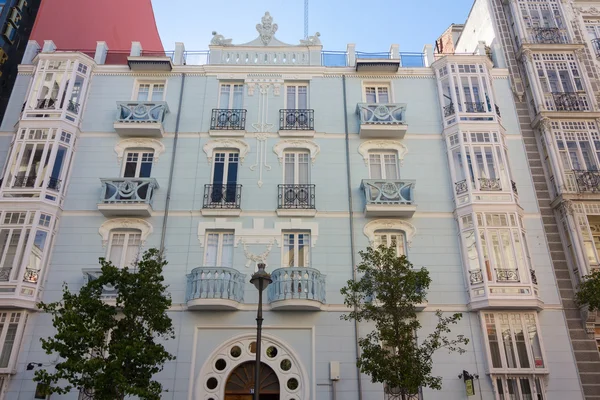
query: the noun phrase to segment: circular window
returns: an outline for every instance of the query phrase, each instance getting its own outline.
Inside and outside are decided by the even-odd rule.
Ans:
[[[218,371],[222,371],[226,368],[227,364],[225,360],[223,359],[218,359],[215,364],[215,367]]]
[[[250,353],[255,354],[256,352],[256,342],[254,341],[249,344],[249,349]]]
[[[278,353],[277,348],[273,347],[275,346],[269,346],[266,351],[266,355],[270,358],[274,358],[276,357]]]
[[[208,389],[213,390],[218,386],[218,382],[216,378],[212,377],[207,380],[207,384],[206,384]],[[288,388],[289,386],[289,380],[288,382]],[[297,385],[297,380],[296,383]],[[292,379],[294,379],[293,377]]]
[[[288,359],[283,359],[280,364],[280,368],[284,371],[288,371],[290,370],[292,365],[290,360]]]
[[[230,355],[234,358],[238,358],[241,354],[242,352],[240,347],[238,346],[233,346],[230,351]]]
[[[288,389],[292,390],[296,390],[298,388],[299,384],[297,379],[295,378],[291,378],[287,381],[287,385]],[[213,377],[212,379],[214,379]]]

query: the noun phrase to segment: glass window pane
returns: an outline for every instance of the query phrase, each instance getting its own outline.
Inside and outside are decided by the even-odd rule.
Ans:
[[[152,96],[151,100],[154,101],[162,101],[164,97],[164,85],[160,84],[154,84],[152,90]]]
[[[141,234],[136,234],[130,233],[128,236],[127,248],[125,256],[124,265],[128,267],[133,265],[136,261],[138,256],[141,242]]]
[[[229,85],[221,85],[220,98],[220,108],[223,109],[230,109],[229,105],[230,95],[231,86]]]
[[[511,330],[509,322],[508,314],[497,314],[500,321],[501,334],[505,352],[505,356],[507,361],[507,368],[519,368],[516,362],[516,358],[514,344],[512,340]]]
[[[217,266],[218,239],[218,234],[214,233],[209,233],[207,237],[206,249],[204,266],[208,266],[212,267]]]
[[[148,101],[148,98],[150,89],[150,85],[148,84],[140,84],[138,88],[138,93],[137,100],[140,101]]]
[[[535,368],[544,368],[544,364],[539,337],[537,332],[537,328],[535,320],[535,316],[532,314],[527,314],[523,317],[525,317],[526,328],[528,333],[531,346],[531,351],[533,356]]]
[[[295,234],[285,234],[284,237],[284,266],[289,267],[295,267],[294,250]]]
[[[511,314],[510,319],[511,324],[513,328],[517,351],[521,368],[530,368],[529,355],[528,357],[527,348],[525,342],[525,337],[523,329],[521,322],[520,315],[516,314]]]
[[[243,107],[243,85],[234,85],[234,90],[233,103],[232,108],[235,109],[242,109]]]
[[[502,368],[501,358],[500,351],[500,346],[497,332],[495,322],[495,318],[493,314],[485,314],[486,326],[488,342],[490,347],[492,363],[493,368]]]
[[[375,153],[370,154],[369,157],[370,179],[381,179],[383,175],[382,166],[382,159],[381,161],[382,155],[380,154]]]
[[[0,367],[4,368],[8,367],[9,362],[11,353],[15,342],[18,325],[20,314],[16,313],[11,313],[12,315],[11,322],[8,327],[5,339],[0,356]],[[18,315],[19,317],[15,317]]]
[[[223,239],[221,263],[222,267],[229,267],[229,268],[233,267],[233,262],[234,240],[234,234],[230,233],[226,233],[222,235]]]
[[[310,170],[309,153],[297,153],[298,163],[298,184],[310,184]]]
[[[376,91],[375,87],[366,87],[365,90],[366,98],[366,102],[369,103],[376,103]]]
[[[308,107],[307,86],[298,86],[298,109],[307,109]]]
[[[398,179],[398,169],[396,155],[394,154],[385,154],[384,156],[385,170],[385,178],[388,179]]]
[[[121,267],[121,261],[123,252],[123,248],[125,241],[125,233],[114,233],[112,236],[110,252],[108,257],[110,262],[117,267]]]
[[[285,172],[284,183],[287,184],[294,184],[295,182],[295,166],[296,154],[294,153],[285,153],[285,164],[284,169],[285,167]]]
[[[287,108],[290,109],[296,109],[296,86],[288,86],[287,89]]]

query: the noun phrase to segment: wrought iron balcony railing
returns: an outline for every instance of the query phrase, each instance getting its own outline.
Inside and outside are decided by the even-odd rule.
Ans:
[[[241,195],[242,185],[234,184],[205,184],[203,208],[212,209],[240,209]]]
[[[362,124],[394,125],[405,124],[405,118],[406,104],[392,103],[358,103],[357,108]]]
[[[187,277],[186,301],[201,299],[225,299],[239,302],[243,302],[244,297],[245,275],[232,268],[222,267],[199,267],[193,269]]]
[[[83,269],[84,284],[88,284],[87,283],[97,279],[102,275],[101,269]],[[116,299],[118,292],[115,286],[111,285],[103,285],[101,297],[105,300],[110,299]]]
[[[481,269],[477,269],[475,270],[469,270],[469,276],[470,284],[473,285],[483,283],[483,276],[482,271]]]
[[[212,112],[210,130],[245,130],[246,115],[247,109],[213,109]]]
[[[512,190],[516,196],[517,194],[518,196],[518,192],[517,187],[515,182],[511,180],[511,184]]]
[[[531,29],[531,36],[533,43],[544,44],[567,44],[566,31],[559,28],[545,28],[540,27]]]
[[[595,56],[598,58],[600,58],[600,38],[596,38],[591,40],[591,43],[594,50]]]
[[[467,179],[456,182],[455,183],[455,191],[457,195],[459,195],[468,191],[468,188]]]
[[[36,109],[55,109],[56,107],[56,99],[50,98],[47,98],[43,99],[39,99],[36,104]]]
[[[31,188],[35,187],[36,179],[37,181],[37,176],[35,175],[31,175],[27,176],[15,176],[14,179],[13,188]]]
[[[496,275],[496,281],[499,282],[520,282],[520,279],[518,270],[497,268],[495,269]]]
[[[268,287],[268,302],[293,299],[302,300],[313,300],[321,303],[325,303],[325,276],[315,269],[306,267],[287,267],[274,270],[271,274],[272,283]]]
[[[387,204],[392,205],[412,205],[414,202],[414,198],[413,193],[415,184],[415,180],[396,180],[374,179],[363,179],[361,187],[362,187],[365,193],[367,204],[378,204],[383,205]]]
[[[448,117],[455,114],[455,110],[454,103],[451,103],[443,107],[443,109],[444,117]]]
[[[479,178],[479,189],[482,191],[498,191],[502,190],[502,187],[501,182],[499,178]]]
[[[581,193],[596,193],[600,192],[600,171],[590,170],[573,170],[573,174],[575,175],[575,179],[577,186],[577,191]]]
[[[47,188],[52,190],[59,191],[61,187],[61,180],[56,178],[50,177],[48,183]]]
[[[168,109],[166,103],[167,102],[150,102],[133,101],[129,102],[118,102],[117,104],[119,112],[118,111],[117,122],[122,123],[152,123],[163,122],[165,116]]]
[[[535,270],[531,269],[530,270],[530,274],[532,283],[536,285],[538,284],[537,278]]]
[[[465,111],[471,113],[483,113],[491,111],[488,108],[484,102],[465,102]]]
[[[105,204],[134,203],[141,203],[152,204],[154,190],[158,188],[159,186],[155,178],[101,178],[102,188],[102,192],[100,202]]]
[[[70,100],[67,105],[67,111],[77,114],[79,113],[80,104]]]
[[[280,184],[278,187],[278,209],[315,209],[315,184]]]
[[[498,117],[501,117],[501,114],[500,109],[498,105],[495,105],[495,111]]]
[[[279,127],[280,130],[314,130],[314,110],[310,109],[280,109]]]
[[[590,108],[587,96],[583,93],[573,92],[554,92],[550,94],[550,99],[548,95],[546,97],[547,108],[551,111],[589,111]]]

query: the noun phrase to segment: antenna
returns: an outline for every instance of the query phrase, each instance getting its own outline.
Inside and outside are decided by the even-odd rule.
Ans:
[[[310,0],[304,0],[304,39],[308,39],[308,18],[309,20],[308,13],[308,1]]]

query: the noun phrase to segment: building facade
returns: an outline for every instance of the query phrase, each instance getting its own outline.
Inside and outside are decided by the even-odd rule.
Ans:
[[[600,399],[600,318],[585,308],[580,308],[573,302],[574,292],[583,278],[600,265],[599,192],[600,141],[598,131],[600,75],[598,28],[600,24],[599,1],[516,0],[512,1],[476,0],[456,46],[456,52],[473,52],[482,40],[493,49],[495,64],[509,68],[511,88],[516,105],[547,239],[550,244],[550,253],[568,323],[570,336],[586,398]]]
[[[6,116],[0,127],[0,157],[4,165],[1,187],[0,368],[3,399],[36,399],[36,386],[31,368],[52,368],[59,360],[42,352],[39,339],[54,334],[50,317],[35,311],[36,301],[59,301],[64,281],[74,290],[99,273],[98,257],[106,257],[120,267],[131,264],[143,248],[163,248],[169,263],[164,273],[174,305],[170,311],[177,337],[165,345],[177,357],[157,376],[166,390],[164,399],[232,400],[251,399],[252,378],[247,378],[255,353],[255,321],[258,293],[248,281],[258,262],[265,262],[274,282],[266,290],[263,343],[263,391],[268,399],[300,400],[337,398],[352,400],[396,399],[392,390],[373,383],[356,369],[357,339],[371,331],[373,326],[340,320],[347,311],[339,290],[354,277],[359,251],[372,244],[385,244],[408,256],[414,266],[426,266],[433,280],[426,303],[418,308],[424,336],[434,328],[436,310],[464,315],[452,332],[471,338],[465,355],[436,353],[434,373],[443,377],[443,391],[422,390],[415,399],[465,399],[465,382],[457,377],[463,370],[477,376],[474,399],[584,399],[583,392],[556,281],[521,126],[512,95],[509,69],[494,67],[481,44],[475,54],[435,56],[431,45],[420,55],[400,53],[397,44],[384,53],[362,53],[350,44],[345,52],[324,52],[318,33],[293,46],[276,40],[277,26],[268,12],[257,26],[259,37],[240,46],[216,32],[207,52],[187,52],[179,42],[173,53],[149,54],[135,41],[127,57],[115,57],[102,41],[93,53],[57,50],[53,42],[29,43]],[[86,398],[75,390],[56,399]],[[116,294],[107,286],[106,299]]]

